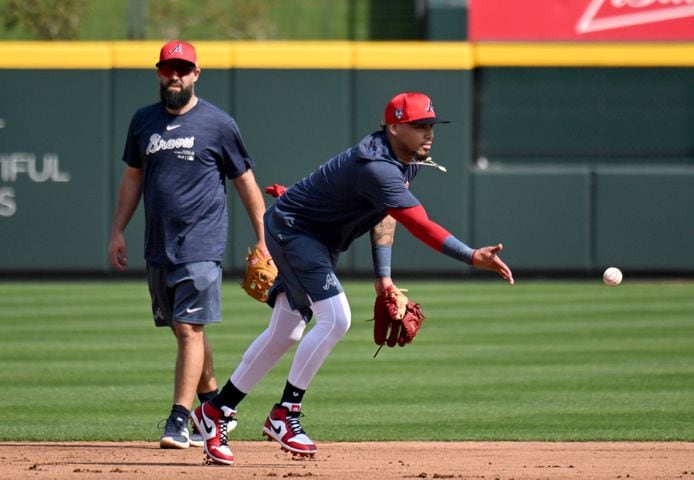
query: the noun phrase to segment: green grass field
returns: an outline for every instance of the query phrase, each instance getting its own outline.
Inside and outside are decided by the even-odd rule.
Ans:
[[[401,281],[428,317],[416,341],[405,348],[383,349],[375,360],[370,321],[373,296],[371,281],[344,283],[352,306],[353,326],[317,376],[304,401],[304,425],[313,437],[324,441],[407,440],[579,440],[694,441],[694,283],[627,281],[618,288],[607,288],[598,281],[519,281],[513,288],[501,282],[453,281],[445,282]],[[157,440],[157,422],[166,417],[171,404],[175,342],[170,330],[153,328],[145,281],[0,282],[0,440]],[[265,327],[270,310],[246,296],[232,278],[224,280],[224,323],[207,329],[214,349],[218,382],[225,382],[247,345]],[[290,359],[288,355],[239,406],[240,423],[233,438],[258,441],[265,414],[281,393]]]

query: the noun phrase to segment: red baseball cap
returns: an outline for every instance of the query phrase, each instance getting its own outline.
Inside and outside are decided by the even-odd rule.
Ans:
[[[401,124],[405,123],[424,124],[451,123],[447,120],[437,118],[431,99],[426,94],[415,92],[405,92],[397,95],[390,100],[387,105],[385,111],[385,124]]]
[[[175,60],[185,61],[192,64],[197,67],[197,58],[195,49],[193,45],[187,42],[179,40],[172,40],[163,46],[160,51],[159,62],[155,65],[158,67],[165,62]]]

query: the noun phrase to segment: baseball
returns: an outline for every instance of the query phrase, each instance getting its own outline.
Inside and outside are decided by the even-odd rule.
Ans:
[[[603,281],[606,285],[611,286],[615,286],[619,285],[622,281],[623,277],[621,270],[615,267],[609,267],[604,271],[603,276]]]

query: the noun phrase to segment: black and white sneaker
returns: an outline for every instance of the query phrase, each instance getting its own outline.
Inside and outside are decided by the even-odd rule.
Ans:
[[[163,432],[160,438],[160,448],[167,449],[184,449],[189,448],[190,444],[186,418],[171,415],[166,421]]]

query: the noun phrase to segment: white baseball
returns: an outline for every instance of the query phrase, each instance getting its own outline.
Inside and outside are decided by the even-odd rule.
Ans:
[[[615,286],[619,285],[622,281],[623,277],[621,270],[615,267],[609,267],[604,271],[603,276],[603,281],[606,285],[611,286]]]

